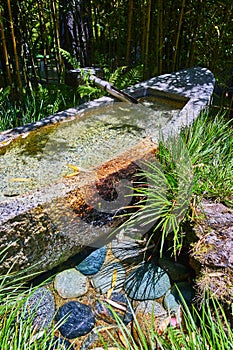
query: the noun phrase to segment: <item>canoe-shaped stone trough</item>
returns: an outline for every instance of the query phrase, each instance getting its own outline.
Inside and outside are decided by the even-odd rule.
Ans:
[[[118,222],[113,216],[130,203],[132,196],[130,185],[136,171],[147,161],[154,157],[160,132],[165,138],[172,134],[177,134],[181,127],[192,123],[209,103],[214,87],[214,78],[212,73],[204,68],[192,68],[169,74],[162,75],[143,82],[125,90],[140,102],[136,105],[118,101],[109,97],[104,97],[56,114],[37,122],[0,133],[0,251],[7,247],[7,255],[0,265],[0,272],[4,274],[8,269],[21,270],[30,267],[32,273],[53,268],[79,252],[86,246],[100,246]]]

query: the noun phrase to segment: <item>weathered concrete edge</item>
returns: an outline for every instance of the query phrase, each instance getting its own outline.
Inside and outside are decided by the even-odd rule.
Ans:
[[[177,134],[182,127],[191,125],[196,118],[200,115],[201,111],[206,110],[211,100],[211,97],[213,93],[215,82],[215,78],[211,71],[206,68],[194,67],[195,68],[190,68],[169,74],[165,74],[151,79],[145,82],[137,84],[133,87],[126,90],[129,94],[130,92],[135,97],[139,96],[144,91],[145,96],[149,87],[163,91],[179,94],[180,95],[189,98],[189,100],[179,114],[178,118],[175,116],[165,127],[160,130],[155,132],[152,138],[156,143],[161,135],[165,138],[165,139],[172,135]]]

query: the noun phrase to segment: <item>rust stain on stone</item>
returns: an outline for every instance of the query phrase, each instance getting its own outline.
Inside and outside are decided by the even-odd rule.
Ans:
[[[127,175],[134,171],[135,165],[135,161],[139,165],[141,160],[146,161],[151,159],[155,154],[157,147],[150,139],[146,138],[140,142],[129,150],[125,152],[121,155],[108,162],[103,164],[102,166],[97,169],[97,174],[98,178],[105,177],[115,173],[119,172],[123,175]],[[125,174],[123,173],[125,169]]]

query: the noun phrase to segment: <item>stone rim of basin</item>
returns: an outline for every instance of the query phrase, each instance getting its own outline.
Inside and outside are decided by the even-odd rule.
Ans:
[[[81,250],[87,245],[101,239],[106,234],[106,230],[101,227],[99,231],[88,223],[77,217],[77,207],[84,205],[83,198],[79,197],[80,185],[80,177],[73,177],[53,185],[53,195],[48,191],[49,187],[36,191],[31,194],[12,198],[0,204],[0,227],[2,231],[2,238],[0,245],[5,247],[9,242],[13,242],[8,252],[9,260],[0,266],[0,270],[9,268],[14,260],[18,262],[13,267],[19,269],[26,268],[37,263],[33,270],[49,269],[56,266]],[[149,88],[179,94],[189,99],[179,114],[179,120],[170,120],[163,132],[165,136],[170,132],[176,133],[182,125],[189,125],[209,103],[214,87],[214,76],[208,69],[197,67],[152,78],[148,81],[137,84],[133,87],[126,89],[127,92],[135,97],[142,96]],[[134,163],[146,158],[150,159],[156,148],[156,135],[154,134],[123,154],[100,166],[94,174],[91,181],[96,186],[96,176],[104,185],[112,180],[117,181],[131,176],[135,170]],[[98,107],[115,103],[113,98],[104,97],[97,100],[92,101],[75,108],[63,111],[38,122],[0,133],[0,145],[5,146],[18,136],[24,137],[30,130],[54,123],[71,120],[77,114],[88,108],[94,109]],[[65,217],[64,198],[69,206],[69,222]],[[88,176],[80,173],[85,179],[88,191],[91,189]],[[84,235],[88,236],[89,242],[81,239]],[[45,198],[41,198],[44,192]],[[63,226],[59,226],[62,220]],[[57,199],[61,198],[60,203]]]
[[[209,103],[214,89],[215,79],[213,73],[206,68],[200,67],[195,67],[191,68],[185,69],[172,73],[164,74],[139,83],[122,91],[133,96],[135,98],[141,97],[146,95],[148,89],[154,89],[158,91],[165,92],[172,94],[176,94],[189,99],[179,115],[179,122],[172,119],[168,128],[169,130],[172,124],[178,130],[183,125],[189,126]],[[27,124],[13,129],[0,132],[0,148],[2,142],[5,144],[9,142],[17,136],[47,125],[65,121],[73,118],[87,109],[94,109],[109,104],[114,103],[115,99],[111,97],[104,96],[104,97],[82,104],[76,108],[72,108],[56,113],[36,122]],[[164,135],[168,136],[169,134],[167,130],[163,130]]]

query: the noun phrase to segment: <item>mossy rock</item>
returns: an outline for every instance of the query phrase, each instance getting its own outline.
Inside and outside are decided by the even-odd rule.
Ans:
[[[195,229],[196,234],[199,239],[193,246],[192,252],[190,256],[190,264],[195,270],[197,274],[196,284],[197,286],[197,293],[201,300],[202,299],[206,291],[214,294],[217,299],[230,307],[233,301],[233,260],[232,256],[233,248],[233,241],[232,237],[233,227],[233,210],[220,203],[211,202],[210,200],[203,200],[200,207],[197,211],[199,218],[199,222]]]

